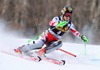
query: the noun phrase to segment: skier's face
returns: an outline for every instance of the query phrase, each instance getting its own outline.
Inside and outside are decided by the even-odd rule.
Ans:
[[[68,21],[66,20],[69,20],[72,14],[71,13],[67,13],[63,16],[64,20]]]
[[[63,16],[64,20],[68,21],[70,18],[71,17],[68,17],[64,16],[64,18]]]

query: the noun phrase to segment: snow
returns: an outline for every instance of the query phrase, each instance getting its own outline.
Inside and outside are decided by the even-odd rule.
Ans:
[[[99,57],[100,50],[100,46],[92,45],[86,45],[86,54],[85,56],[84,49],[84,44],[80,44],[68,43],[64,43],[62,47],[62,49],[63,49],[77,55],[77,57],[70,56],[69,54],[66,54],[58,50],[59,51],[55,51],[49,54],[47,54],[47,56],[52,58],[59,59],[64,59],[66,60],[66,64],[63,66],[61,66],[47,62],[43,61],[39,62],[30,61],[23,59],[13,56],[0,52],[0,69],[3,70],[35,70],[33,69],[37,70],[41,70],[39,69],[46,70],[50,70],[48,69],[53,70],[90,70],[88,69],[95,70],[100,70],[100,55]],[[13,49],[18,47],[19,46],[20,46],[25,43],[26,43],[27,39],[16,39],[12,37],[11,39],[8,38],[2,39],[6,41],[1,41],[0,46],[1,49],[0,50],[12,52],[13,54]]]
[[[60,48],[65,50],[67,51],[77,55],[77,57],[74,57],[70,55],[65,53],[58,50],[55,51],[46,55],[48,57],[54,58],[57,59],[66,60],[66,64],[64,66],[60,66],[55,64],[44,61],[38,62],[30,61],[23,59],[13,56],[0,52],[0,70],[100,70],[100,45],[92,45],[86,44],[85,46],[84,42],[83,44],[70,43],[66,43],[64,42],[62,47]],[[13,49],[18,47],[19,46],[20,46],[27,43],[28,39],[24,39],[24,38],[22,39],[15,36],[11,34],[2,33],[0,30],[1,34],[0,35],[0,51],[7,51],[12,53],[14,52]],[[86,47],[86,50],[85,48]]]

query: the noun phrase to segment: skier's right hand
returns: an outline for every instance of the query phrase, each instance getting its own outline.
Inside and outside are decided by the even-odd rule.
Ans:
[[[80,36],[82,40],[86,43],[88,42],[88,38],[84,35],[82,35]]]

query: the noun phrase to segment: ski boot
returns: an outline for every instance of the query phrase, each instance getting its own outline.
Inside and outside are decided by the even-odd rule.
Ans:
[[[45,54],[46,50],[47,49],[43,48],[41,49],[36,53],[41,57],[46,57]]]
[[[19,54],[22,54],[22,51],[18,48],[13,50],[15,51],[15,52]]]
[[[18,49],[14,49],[15,52],[19,54],[22,54],[22,51],[20,50],[23,46],[26,46],[24,45],[21,47],[16,48]]]

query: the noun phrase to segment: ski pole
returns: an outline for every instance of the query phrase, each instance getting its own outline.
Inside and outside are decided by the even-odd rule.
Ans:
[[[39,37],[40,35],[37,36],[29,40],[28,39],[28,43],[29,43]],[[45,32],[41,33],[44,34],[45,34]]]
[[[64,50],[59,48],[58,50],[62,51],[63,52],[72,56],[76,57],[76,55]]]
[[[29,43],[39,37],[40,35],[37,36],[27,41]]]

